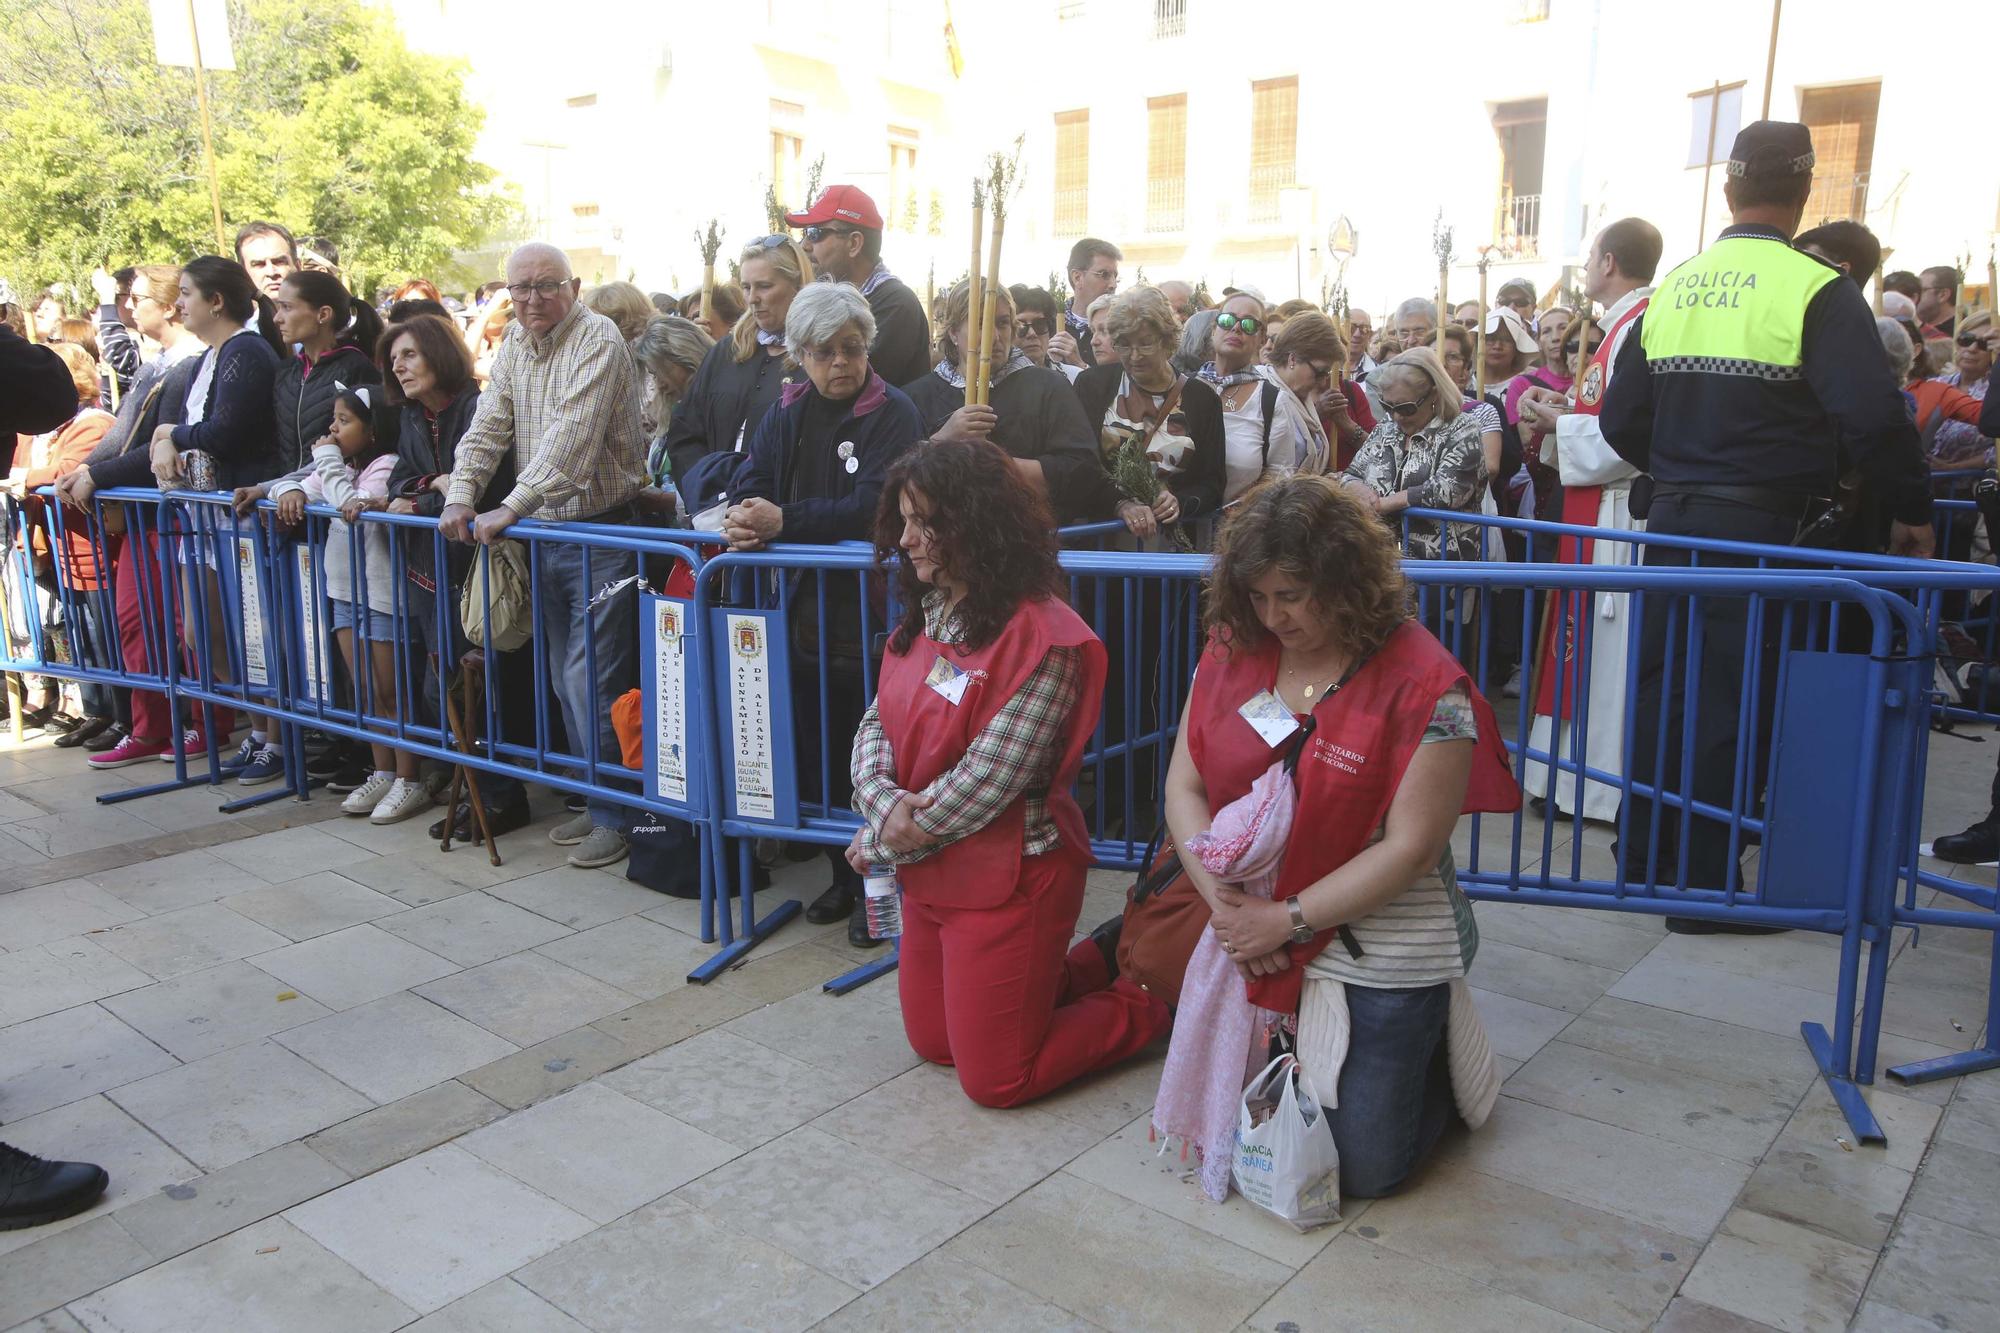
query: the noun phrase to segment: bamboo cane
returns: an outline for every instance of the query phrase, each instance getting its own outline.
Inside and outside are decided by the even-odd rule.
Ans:
[[[1434,349],[1441,360],[1444,353],[1444,333],[1448,318],[1448,268],[1441,263],[1438,278],[1438,316],[1434,339]]]
[[[977,332],[983,321],[983,279],[981,271],[982,247],[984,228],[985,199],[983,183],[974,181],[971,256],[967,279],[968,287],[967,343],[976,346]],[[968,406],[978,404],[976,378],[971,367],[972,347],[961,346],[959,350],[961,366],[966,378],[965,402]]]
[[[704,264],[700,304],[700,317],[705,326],[713,319],[713,296],[715,285],[715,264],[711,261]]]
[[[1483,402],[1486,394],[1487,382],[1484,364],[1488,302],[1488,280],[1489,254],[1492,246],[1482,248],[1477,268],[1479,277],[1478,320],[1475,332],[1475,357],[1476,397]]]
[[[993,201],[993,217],[986,294],[982,304],[982,318],[978,338],[978,366],[979,404],[989,405],[991,381],[990,361],[994,340],[993,318],[990,312],[997,304],[996,295],[1000,287],[1000,261],[1006,214],[1004,200],[996,191]],[[968,375],[968,388],[973,381]]]

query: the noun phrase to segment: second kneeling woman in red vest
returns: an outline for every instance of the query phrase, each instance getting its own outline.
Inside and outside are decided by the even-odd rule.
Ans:
[[[902,616],[883,658],[876,701],[857,731],[853,758],[854,804],[866,823],[848,849],[854,868],[894,864],[905,890],[899,980],[906,1032],[915,1051],[931,1062],[954,1065],[967,1096],[989,1107],[1022,1103],[1138,1052],[1170,1023],[1165,1003],[1129,984],[1107,984],[1108,962],[1091,939],[1070,952],[1091,854],[1085,823],[1071,790],[1100,709],[1107,657],[1100,641],[1064,601],[1051,513],[996,445],[971,443],[924,445],[898,461],[885,486],[874,535],[879,551],[897,553]]]

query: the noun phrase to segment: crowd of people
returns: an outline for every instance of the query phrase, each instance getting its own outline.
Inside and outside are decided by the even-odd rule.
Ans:
[[[838,184],[736,256],[737,279],[685,297],[580,281],[553,245],[520,246],[499,281],[456,301],[416,278],[371,304],[347,290],[333,245],[262,221],[241,228],[234,253],[97,273],[94,319],[71,318],[56,292],[0,311],[0,351],[50,343],[66,372],[63,404],[20,423],[13,491],[31,508],[50,483],[78,533],[98,491],[116,486],[228,491],[243,515],[269,500],[283,529],[330,505],[325,588],[347,696],[383,726],[377,738],[315,746],[304,773],[344,794],[343,811],[387,825],[430,809],[439,784],[390,739],[400,711],[429,708],[468,650],[451,617],[474,557],[522,520],[699,528],[732,550],[861,540],[894,561],[903,597],[872,704],[856,583],[795,603],[789,651],[827,690],[799,692],[797,769],[805,798],[855,810],[864,823],[806,914],[874,947],[860,900],[870,867],[896,867],[907,892],[900,981],[910,1042],[988,1105],[1024,1102],[1174,1032],[1157,1126],[1221,1157],[1244,1083],[1281,1027],[1324,1087],[1350,1193],[1389,1193],[1410,1177],[1453,1113],[1483,1119],[1493,1073],[1462,986],[1478,938],[1446,844],[1458,815],[1519,802],[1493,712],[1465,667],[1410,615],[1398,559],[1507,559],[1467,516],[1504,515],[1790,544],[1853,495],[1834,539],[1855,549],[1929,554],[1929,471],[1991,466],[2000,413],[1991,315],[1956,315],[1958,273],[1887,274],[1879,321],[1865,299],[1881,248],[1858,223],[1798,232],[1813,162],[1804,127],[1758,122],[1733,148],[1728,193],[1736,225],[1654,287],[1663,240],[1642,218],[1611,222],[1592,241],[1574,297],[1505,281],[1489,309],[1413,296],[1375,322],[1367,312],[1177,281],[1121,288],[1120,247],[1087,237],[1066,255],[1067,292],[956,283],[925,305],[888,265],[880,213],[864,191]],[[1169,886],[1070,949],[1090,847],[1073,787],[1085,741],[1127,687],[1061,594],[1055,526],[1116,523],[1124,550],[1212,552],[1204,651],[1165,771],[1123,800],[1171,832],[1151,875]],[[166,559],[153,537],[102,532],[37,548],[38,576],[81,609],[68,639],[79,663],[157,675],[171,634],[220,677],[229,570]],[[533,629],[567,750],[597,769],[622,753],[613,705],[637,684],[636,554],[551,543],[539,555]],[[238,730],[228,709],[175,717],[158,693],[49,683],[24,718],[106,768],[200,752]],[[1733,768],[1743,624],[1711,623],[1693,795],[1712,802]],[[550,835],[580,868],[623,861],[637,812],[598,785]],[[1591,766],[1618,773],[1625,658],[1602,640],[1591,678]],[[432,833],[509,832],[529,821],[521,783],[489,775]],[[285,728],[252,716],[222,765],[243,786],[286,776]],[[1529,764],[1528,794],[1599,819],[1616,792]],[[1686,708],[1648,616],[1639,707]],[[1749,271],[1779,313],[1750,327],[1713,296]],[[1711,830],[1697,830],[1686,870],[1698,886],[1735,884]],[[434,517],[446,546],[360,523],[369,510]],[[1576,719],[1541,678],[1534,723],[1545,751]],[[395,652],[407,629],[429,681],[398,690]],[[163,578],[184,581],[185,624],[157,625]],[[1537,644],[1500,637],[1501,667],[1532,676]],[[1579,614],[1560,601],[1530,618],[1539,637]],[[1565,546],[1562,559],[1630,559],[1603,542]],[[1301,838],[1269,846],[1273,802]],[[517,695],[502,708],[503,730],[536,709]],[[1445,626],[1480,614],[1467,598],[1447,607]],[[814,754],[822,730],[852,756]]]

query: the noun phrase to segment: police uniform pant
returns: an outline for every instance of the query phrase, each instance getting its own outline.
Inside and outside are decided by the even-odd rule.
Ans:
[[[1783,616],[1782,604],[1766,601],[1754,627],[1747,598],[1716,595],[1699,599],[1702,657],[1690,697],[1687,669],[1690,629],[1688,598],[1647,596],[1642,621],[1630,772],[1634,781],[1727,810],[1734,796],[1739,750],[1752,748],[1742,800],[1746,814],[1755,811],[1768,757]],[[1788,546],[1797,534],[1798,517],[1707,496],[1663,492],[1655,497],[1648,519],[1648,533]],[[1675,883],[1682,812],[1635,793],[1620,851],[1627,880],[1646,881],[1651,838],[1658,836],[1657,878],[1660,883]],[[1687,886],[1721,890],[1740,886],[1741,868],[1729,855],[1729,825],[1697,815],[1688,824]],[[1738,735],[1752,633],[1761,644],[1755,735]],[[1643,563],[1655,567],[1688,567],[1693,552],[1648,544]],[[1691,753],[1692,791],[1682,792],[1685,719],[1691,705],[1695,713]],[[1741,568],[1755,565],[1751,558],[1702,551],[1702,568]]]
[[[1091,939],[1069,949],[1083,899],[1086,868],[1065,856],[1040,856],[1022,860],[1015,892],[996,907],[977,909],[932,905],[916,894],[905,893],[898,983],[906,1033],[914,1051],[931,1063],[954,1066],[967,1097],[989,1108],[1018,1105],[1057,1090],[1087,1073],[1121,1062],[1137,1053],[1171,1025],[1166,1003],[1127,981],[1108,984],[1101,952]]]

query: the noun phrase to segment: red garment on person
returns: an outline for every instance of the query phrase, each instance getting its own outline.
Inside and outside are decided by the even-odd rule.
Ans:
[[[919,791],[961,761],[972,742],[1055,647],[1076,647],[1083,656],[1080,691],[1045,799],[1062,844],[1049,854],[1024,859],[1025,794],[984,828],[898,870],[905,892],[898,986],[907,1035],[915,1052],[931,1062],[954,1065],[966,1095],[984,1106],[1015,1106],[1136,1053],[1168,1026],[1171,1016],[1163,1002],[1125,981],[1109,985],[1096,944],[1087,940],[1065,956],[1077,919],[1091,855],[1086,824],[1071,790],[1101,706],[1106,654],[1090,628],[1059,600],[1024,602],[995,641],[970,652],[916,634],[906,653],[885,653],[877,696],[878,715],[896,758],[898,786]],[[966,674],[956,705],[928,680],[939,661]]]
[[[1406,620],[1340,689],[1325,696],[1314,708],[1315,730],[1300,756],[1295,777],[1299,803],[1294,835],[1272,897],[1279,901],[1299,893],[1360,853],[1383,821],[1441,697],[1456,684],[1469,691],[1477,722],[1476,754],[1461,813],[1513,811],[1521,802],[1492,707],[1473,686],[1463,666],[1422,625]],[[1189,753],[1201,777],[1211,810],[1221,809],[1248,792],[1254,780],[1282,756],[1292,737],[1270,745],[1239,713],[1243,705],[1262,691],[1276,689],[1279,651],[1276,644],[1229,653],[1211,639],[1194,682],[1187,723]],[[1336,938],[1331,926],[1307,944],[1291,944],[1292,968],[1248,981],[1249,999],[1275,1012],[1296,1012],[1306,964]]]
[[[1589,622],[1588,610],[1593,597],[1588,591],[1574,590],[1556,597],[1561,613],[1547,617],[1543,629],[1535,711],[1538,716],[1572,718],[1578,691],[1587,688],[1582,677],[1579,644]],[[1621,331],[1644,312],[1650,298],[1637,300],[1606,331],[1586,367],[1573,411],[1581,415],[1596,416],[1600,413]],[[1603,489],[1601,485],[1565,485],[1561,521],[1569,525],[1595,527],[1600,515]],[[1558,541],[1558,560],[1562,563],[1586,565],[1594,560],[1592,539],[1564,537]],[[1557,633],[1560,626],[1563,637],[1563,697],[1560,712],[1555,701],[1557,673],[1546,666],[1556,660]]]
[[[1079,695],[1047,795],[1048,810],[1061,835],[1062,849],[1051,854],[1087,866],[1091,859],[1087,825],[1071,790],[1099,713],[1106,667],[1106,650],[1089,626],[1067,605],[1054,599],[1023,603],[994,641],[969,653],[916,633],[906,653],[885,652],[877,694],[878,713],[895,757],[897,785],[906,791],[921,791],[960,761],[981,731],[1015,695],[1053,647],[1074,647],[1083,653]],[[1027,796],[1022,795],[983,829],[899,870],[905,889],[938,906],[989,908],[1008,900],[1019,877]],[[955,705],[926,680],[941,661],[965,673],[964,692]]]

